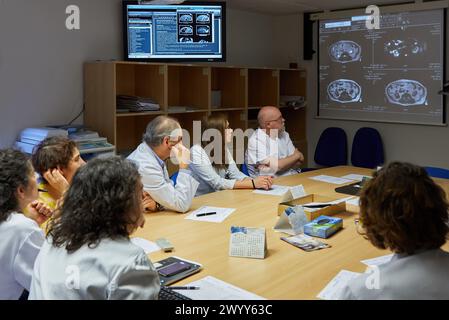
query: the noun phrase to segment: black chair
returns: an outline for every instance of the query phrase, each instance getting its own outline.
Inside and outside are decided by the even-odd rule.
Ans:
[[[344,130],[340,128],[336,127],[331,127],[325,129],[321,134],[315,150],[314,161],[319,165],[329,167],[343,165],[347,165],[347,136]]]
[[[367,127],[362,128],[358,129],[354,137],[352,148],[351,159],[352,165],[357,167],[372,168],[376,168],[377,166],[381,166],[384,162],[384,155],[382,139],[379,133],[376,129]]]

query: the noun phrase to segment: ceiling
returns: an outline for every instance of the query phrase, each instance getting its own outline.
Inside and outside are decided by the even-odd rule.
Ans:
[[[306,12],[313,12],[317,11],[341,9],[359,8],[374,4],[379,5],[401,3],[407,2],[407,0],[328,0],[226,0],[227,8],[261,13],[273,15],[285,15]],[[210,1],[224,1],[222,0],[207,0]]]

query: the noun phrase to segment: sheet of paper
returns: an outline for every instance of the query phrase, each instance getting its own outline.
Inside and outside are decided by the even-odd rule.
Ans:
[[[290,186],[272,185],[272,188],[269,190],[263,190],[257,189],[259,190],[254,190],[253,193],[266,195],[281,196],[283,195],[290,190]]]
[[[185,286],[196,286],[200,288],[199,290],[174,290],[194,300],[266,300],[264,298],[252,293],[237,287],[211,276],[207,276],[199,280],[190,283]]]
[[[368,176],[357,174],[349,174],[341,177],[340,178],[352,180],[361,182],[364,177],[369,178],[371,177],[369,176]]]
[[[360,197],[359,199],[359,197],[355,197],[347,201],[345,202],[350,205],[359,206]]]
[[[317,175],[319,176],[310,177],[310,179],[323,182],[340,185],[343,184],[353,182],[353,180],[336,177],[325,175]]]
[[[393,256],[393,254],[388,254],[390,255],[386,255],[378,257],[371,259],[362,260],[361,262],[366,265],[369,266],[378,266],[385,263],[390,262]]]
[[[316,297],[325,300],[337,300],[343,288],[353,279],[362,274],[345,270],[341,270],[327,285]]]
[[[189,214],[185,219],[199,221],[201,221],[219,223],[223,222],[226,218],[236,210],[235,208],[224,208],[207,206],[203,206]],[[216,214],[198,217],[195,215],[203,213],[207,213],[209,212],[216,212]]]
[[[145,252],[147,254],[161,250],[161,248],[155,243],[142,238],[134,237],[136,238],[131,238],[131,242],[136,245],[142,248]]]

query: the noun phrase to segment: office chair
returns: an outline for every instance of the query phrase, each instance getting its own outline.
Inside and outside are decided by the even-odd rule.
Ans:
[[[424,168],[427,172],[429,176],[437,178],[449,179],[449,169],[434,167],[424,167]]]
[[[384,163],[384,155],[382,139],[379,133],[376,129],[367,127],[362,128],[358,129],[354,137],[352,148],[351,159],[352,165],[357,167],[372,168],[376,168]]]
[[[314,159],[317,164],[323,166],[329,167],[343,165],[347,165],[347,137],[345,132],[343,129],[336,127],[329,127],[324,130],[320,135],[319,140],[315,149]]]
[[[173,181],[174,185],[175,187],[177,182],[177,177],[179,173],[179,171],[177,171],[169,178]]]
[[[244,163],[246,162],[242,163],[241,168],[241,172],[248,176],[249,176],[248,167],[246,163]]]

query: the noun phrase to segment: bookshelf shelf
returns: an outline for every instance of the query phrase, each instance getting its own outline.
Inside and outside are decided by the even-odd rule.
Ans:
[[[120,155],[132,150],[140,143],[147,123],[159,115],[170,115],[178,119],[183,127],[191,133],[193,121],[200,121],[205,115],[220,112],[227,114],[231,125],[234,129],[244,129],[257,127],[257,112],[262,106],[271,105],[280,107],[287,122],[287,129],[292,139],[304,154],[307,150],[306,129],[306,107],[296,109],[281,105],[281,96],[301,96],[306,98],[306,73],[305,69],[249,68],[237,66],[150,63],[115,61],[86,62],[84,68],[85,106],[84,124],[107,138],[109,142],[115,145]],[[116,95],[129,95],[152,99],[161,107],[160,111],[116,113]],[[177,106],[180,110],[169,110]],[[185,110],[181,106],[188,106]]]

